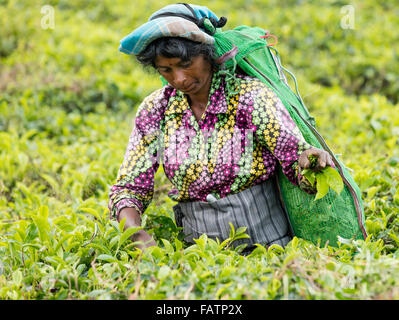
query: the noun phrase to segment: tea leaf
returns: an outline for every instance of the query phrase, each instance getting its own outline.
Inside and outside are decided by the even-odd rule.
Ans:
[[[301,173],[302,177],[303,176],[310,182],[312,187],[314,186],[316,179],[316,173],[313,171],[309,169],[303,169]]]
[[[143,227],[129,227],[123,232],[119,239],[118,247],[119,247],[135,233],[139,230],[143,229],[141,228]]]
[[[314,200],[317,200],[322,198],[328,193],[329,189],[329,184],[327,183],[327,179],[323,172],[320,172],[316,173],[316,178],[317,182],[316,186],[317,188],[317,192]]]
[[[340,194],[343,189],[344,186],[343,181],[340,175],[337,170],[329,166],[322,170],[322,172],[326,179],[328,185],[338,194]]]
[[[102,254],[96,257],[97,260],[101,260],[109,262],[118,262],[118,260],[114,257],[110,255],[106,254]]]

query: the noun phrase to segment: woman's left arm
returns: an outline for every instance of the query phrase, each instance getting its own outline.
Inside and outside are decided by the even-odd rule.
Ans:
[[[256,134],[260,142],[266,146],[279,162],[282,167],[282,171],[293,184],[298,185],[302,188],[302,177],[299,173],[305,168],[309,168],[310,163],[308,157],[311,153],[318,158],[318,163],[315,170],[320,170],[328,165],[334,165],[330,156],[326,151],[314,147],[305,141],[299,129],[295,123],[279,98],[270,88],[263,86],[253,97],[254,108],[252,114],[252,121],[256,128]],[[307,186],[303,189],[311,194],[316,190],[309,190]]]

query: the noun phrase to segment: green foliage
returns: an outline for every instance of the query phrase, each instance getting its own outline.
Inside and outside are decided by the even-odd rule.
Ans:
[[[311,158],[311,164],[309,169],[305,169],[301,171],[301,175],[302,175],[308,180],[312,187],[316,186],[317,192],[314,200],[322,199],[328,192],[330,188],[338,194],[340,194],[343,189],[343,181],[337,170],[329,166],[324,168],[320,171],[316,172],[312,170],[317,164],[317,158],[311,155],[308,157]]]
[[[397,4],[393,0],[378,4],[370,0],[351,2],[355,9],[355,29],[340,28],[342,2],[333,0],[315,2],[244,0],[204,2],[219,15],[228,17],[227,29],[242,24],[263,27],[279,37],[278,48],[283,64],[297,75],[300,93],[317,122],[317,127],[335,153],[341,153],[342,161],[350,168],[363,193],[368,237],[365,241],[340,239],[338,248],[317,246],[296,237],[284,248],[274,244],[267,248],[260,245],[248,256],[241,255],[243,247],[233,247],[235,240],[247,236],[243,228],[232,229],[228,240],[221,242],[202,236],[192,245],[185,243],[181,231],[174,223],[172,207],[175,203],[166,196],[170,186],[161,168],[156,175],[154,199],[143,217],[143,228],[153,235],[159,245],[141,252],[129,238],[136,228],[124,230],[124,224],[109,220],[107,205],[109,188],[114,182],[125,151],[137,104],[149,93],[161,85],[158,74],[145,72],[132,58],[117,52],[120,39],[148,19],[149,14],[170,2],[166,1],[140,1],[134,3],[135,10],[130,10],[131,3],[123,0],[87,1],[26,1],[2,0],[0,8],[0,190],[0,299],[399,299],[399,158],[398,73],[398,43],[395,33],[399,25]],[[44,29],[40,26],[42,5],[52,5],[55,10],[55,29]],[[340,184],[329,169],[323,175],[329,186],[339,192]]]

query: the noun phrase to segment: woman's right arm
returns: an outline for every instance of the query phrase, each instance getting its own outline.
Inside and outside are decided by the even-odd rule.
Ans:
[[[159,165],[158,153],[160,145],[159,132],[159,128],[162,117],[159,105],[159,96],[163,95],[158,91],[146,98],[138,109],[135,120],[135,125],[129,138],[129,141],[123,162],[119,170],[116,183],[111,188],[109,195],[109,204],[110,218],[119,221],[126,219],[124,228],[141,226],[141,214],[145,211],[152,199],[154,188],[154,178]],[[145,247],[151,245],[156,245],[151,236],[143,230],[139,230],[136,234],[132,236],[132,241],[143,241],[147,243]]]

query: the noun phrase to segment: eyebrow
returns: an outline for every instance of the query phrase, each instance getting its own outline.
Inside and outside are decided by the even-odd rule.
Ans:
[[[164,66],[155,64],[156,68],[170,68],[170,66]]]
[[[189,63],[193,62],[192,61],[192,59],[188,60],[183,60],[179,59],[181,60],[176,64],[179,65]],[[169,68],[172,66],[168,66],[158,65],[155,63],[156,68]]]

